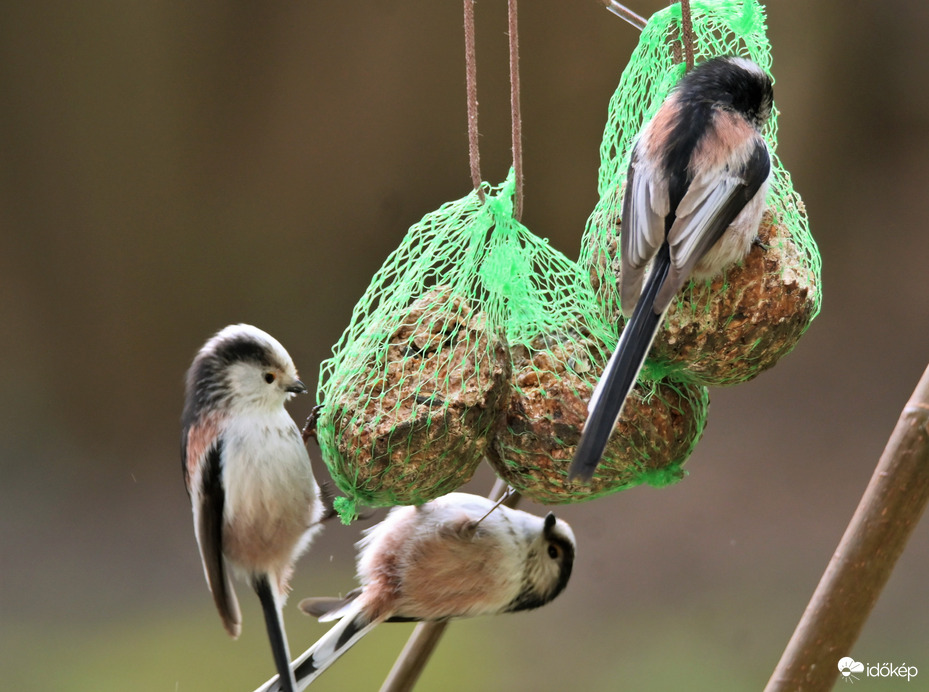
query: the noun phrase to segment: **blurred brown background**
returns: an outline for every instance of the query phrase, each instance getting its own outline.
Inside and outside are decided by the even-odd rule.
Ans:
[[[460,1],[77,3],[47,0],[0,6],[0,475],[0,688],[20,690],[251,690],[273,671],[256,598],[240,585],[245,621],[240,642],[225,636],[203,580],[180,470],[178,445],[183,373],[201,342],[225,324],[246,320],[272,332],[287,346],[310,386],[371,276],[411,223],[469,189]],[[573,582],[562,597],[537,613],[463,622],[452,627],[421,682],[420,690],[670,690],[749,690],[763,687],[860,497],[899,412],[929,359],[929,245],[924,208],[929,178],[928,4],[916,0],[880,3],[823,0],[814,3],[772,2],[768,10],[780,128],[779,154],[805,200],[824,263],[824,310],[792,355],[751,383],[713,392],[709,425],[681,483],[663,490],[641,488],[557,511],[574,526],[581,546]],[[575,258],[586,216],[594,206],[599,144],[608,100],[638,36],[593,0],[530,0],[520,6],[527,226]],[[929,525],[922,521],[851,656],[863,661],[916,665],[921,675],[911,683],[868,681],[867,689],[929,689]],[[484,0],[477,5],[481,149],[484,179],[500,182],[510,162],[504,1]],[[353,585],[352,545],[359,526],[333,526],[301,564],[286,618],[295,654],[326,630],[293,608],[300,597],[347,590]],[[319,681],[318,689],[377,689],[410,626],[383,626]],[[305,396],[290,407],[301,423],[314,402]],[[493,480],[484,469],[470,488],[483,494]],[[629,3],[646,16],[663,4],[643,0]]]

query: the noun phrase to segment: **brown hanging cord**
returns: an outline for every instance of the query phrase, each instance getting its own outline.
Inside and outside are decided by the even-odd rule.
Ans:
[[[473,188],[477,190],[481,201],[484,201],[484,193],[481,185],[482,179],[480,168],[478,119],[478,107],[476,77],[475,25],[474,12],[474,0],[464,0],[464,27],[465,47],[468,132],[470,169]]]
[[[512,151],[515,182],[515,192],[513,208],[513,215],[517,222],[521,219],[523,200],[522,140],[520,102],[519,58],[518,49],[517,0],[508,0],[508,23],[511,102]]]
[[[444,622],[422,622],[417,625],[382,686],[379,692],[409,692],[415,685],[449,623]],[[514,218],[520,220],[523,203],[523,186],[520,99],[518,56],[517,0],[508,0],[508,21],[511,98],[512,148],[515,187],[513,210]],[[472,181],[483,202],[484,197],[479,162],[477,111],[474,8],[474,0],[464,0],[468,117],[469,153]],[[516,506],[521,498],[519,493],[510,489],[504,481],[497,479],[488,497],[511,508]]]
[[[681,41],[683,45],[684,59],[687,71],[693,70],[694,64],[694,36],[690,0],[680,0],[682,17],[681,20]]]
[[[483,202],[484,196],[480,166],[477,83],[474,0],[464,0],[464,22],[469,153],[470,170],[473,186]],[[515,183],[514,218],[520,220],[523,204],[522,136],[521,125],[517,12],[517,0],[508,0],[508,22],[509,62],[512,152]]]

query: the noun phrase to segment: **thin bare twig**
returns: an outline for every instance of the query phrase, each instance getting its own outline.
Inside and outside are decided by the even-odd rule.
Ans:
[[[853,517],[764,692],[785,692],[792,689],[814,692],[832,690],[839,673],[837,662],[849,654],[922,513],[929,499],[929,366],[920,381],[900,417]]]
[[[415,685],[449,623],[445,621],[439,622],[422,622],[417,625],[381,688],[379,692],[409,692]],[[518,492],[512,491],[504,498],[508,490],[508,485],[498,478],[488,497],[495,502],[503,498],[502,504],[512,508],[516,507],[521,497]]]
[[[484,192],[481,186],[482,180],[480,168],[478,117],[478,106],[476,76],[477,69],[476,64],[475,35],[474,0],[464,0],[464,26],[466,69],[466,82],[469,152],[470,169],[473,187],[477,190],[481,201],[484,201]]]
[[[647,23],[647,20],[630,9],[615,0],[598,0],[604,5],[606,9],[622,19],[640,31],[644,29]]]

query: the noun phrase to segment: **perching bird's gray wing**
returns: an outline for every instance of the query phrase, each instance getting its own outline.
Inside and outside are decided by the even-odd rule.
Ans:
[[[658,294],[653,308],[656,313],[665,311],[673,298],[690,277],[697,263],[720,238],[765,182],[770,174],[770,158],[767,147],[759,135],[742,166],[729,171],[728,175],[699,176],[692,181],[676,210],[675,218],[668,233],[671,265],[667,279]]]

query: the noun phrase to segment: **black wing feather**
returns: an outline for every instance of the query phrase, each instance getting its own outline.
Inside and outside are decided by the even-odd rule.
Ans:
[[[223,555],[223,518],[225,497],[221,473],[222,443],[220,439],[205,455],[199,498],[200,502],[198,515],[197,538],[205,570],[214,601],[225,627],[232,637],[238,637],[241,621],[239,607]]]

